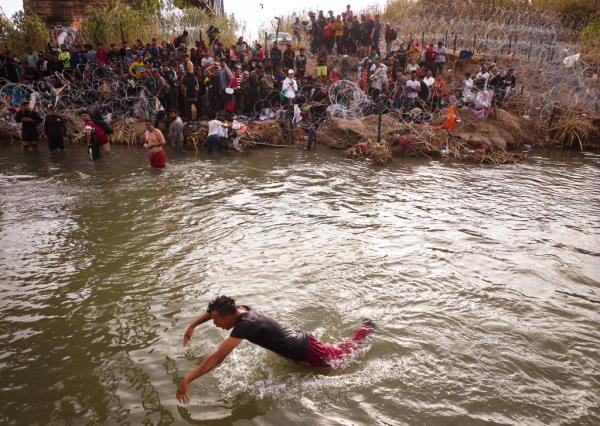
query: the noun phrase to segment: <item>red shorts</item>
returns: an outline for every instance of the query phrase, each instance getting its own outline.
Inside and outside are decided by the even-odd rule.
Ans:
[[[366,322],[355,331],[352,336],[335,345],[328,344],[321,342],[311,335],[309,335],[309,352],[303,361],[313,367],[334,367],[336,363],[351,356],[358,347],[360,343],[366,339],[374,330],[374,325],[370,322]]]
[[[155,168],[164,168],[166,164],[166,156],[164,150],[148,154],[148,158],[151,166]]]

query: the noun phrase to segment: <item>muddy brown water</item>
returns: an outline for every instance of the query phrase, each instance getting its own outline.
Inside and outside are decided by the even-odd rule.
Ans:
[[[527,425],[600,424],[600,156],[596,154],[538,153],[526,165],[493,167],[440,161],[398,160],[385,169],[345,158],[324,148],[308,153],[296,149],[262,150],[243,156],[169,158],[165,171],[150,171],[142,150],[116,147],[110,157],[91,164],[79,146],[53,156],[41,147],[39,154],[24,154],[16,147],[2,146],[0,156],[0,424],[254,424]],[[174,394],[180,378],[213,350],[227,334],[207,324],[198,328],[188,349],[180,346],[184,329],[216,294],[227,294],[272,316],[288,326],[308,330],[331,343],[348,335],[363,317],[373,318],[380,327],[355,360],[334,371],[315,371],[292,363],[245,342],[217,370],[191,385],[191,404],[179,407]]]

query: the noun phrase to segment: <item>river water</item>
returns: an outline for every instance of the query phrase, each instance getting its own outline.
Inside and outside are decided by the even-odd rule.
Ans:
[[[169,158],[165,171],[150,170],[142,150],[116,147],[110,157],[91,164],[80,147],[50,157],[44,148],[34,155],[4,145],[0,153],[0,424],[256,424],[525,425],[600,424],[600,155],[572,153],[535,154],[528,164],[494,167],[440,161],[398,160],[385,169],[345,158],[321,147],[317,153],[292,149],[262,150],[243,156]],[[309,330],[326,342],[338,341],[350,334],[364,316],[375,320],[379,329],[354,360],[333,371],[312,370],[289,362],[244,341],[217,370],[191,384],[191,404],[179,406],[174,394],[181,377],[214,350],[227,333],[208,324],[197,328],[189,349],[181,346],[184,329],[218,293],[230,295],[294,328]]]

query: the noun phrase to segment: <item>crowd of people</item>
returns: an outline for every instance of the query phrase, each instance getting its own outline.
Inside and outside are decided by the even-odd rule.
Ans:
[[[309,20],[301,22],[299,17],[292,26],[296,44],[289,43],[282,45],[276,40],[267,49],[257,42],[251,46],[240,36],[232,46],[224,46],[215,27],[210,27],[199,40],[192,41],[186,30],[172,41],[151,40],[147,44],[138,39],[132,46],[125,40],[119,45],[48,46],[45,52],[30,51],[19,59],[5,51],[0,57],[0,81],[25,83],[51,79],[54,86],[93,78],[96,97],[111,98],[109,79],[116,78],[134,83],[157,101],[152,122],[148,122],[147,147],[155,159],[166,141],[158,127],[165,123],[169,140],[180,153],[183,149],[183,121],[209,120],[209,149],[215,148],[214,138],[226,134],[225,123],[238,114],[253,119],[276,117],[275,111],[283,111],[291,126],[298,125],[308,130],[309,149],[315,138],[314,131],[326,110],[318,105],[327,104],[330,87],[340,80],[352,80],[370,96],[374,105],[406,112],[416,109],[434,111],[451,102],[474,104],[476,89],[490,88],[497,103],[502,103],[516,84],[513,69],[501,74],[484,65],[476,75],[466,74],[462,82],[447,83],[444,72],[449,56],[448,50],[442,41],[421,46],[412,39],[404,43],[397,39],[397,31],[388,24],[381,24],[379,16],[367,13],[355,16],[349,4],[344,12],[336,16],[332,12],[309,13]],[[44,121],[44,133],[50,142],[50,149],[63,149],[64,124],[55,108],[48,109],[44,120],[26,101],[14,118],[22,124],[23,145],[29,149],[37,143],[37,125]],[[107,146],[90,150],[90,157],[95,159],[108,152],[108,136],[110,128],[100,117],[109,112],[103,103],[99,110],[85,111],[82,117],[86,123],[86,140],[89,145]],[[302,108],[300,116],[294,120],[295,105],[312,105],[316,108]],[[164,159],[150,160],[154,166],[164,165]],[[351,65],[351,57],[358,57],[358,67]],[[65,78],[55,80],[56,73],[61,73]]]

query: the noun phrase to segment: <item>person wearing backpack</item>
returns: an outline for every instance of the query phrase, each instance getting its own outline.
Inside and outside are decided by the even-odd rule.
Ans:
[[[110,151],[110,144],[108,139],[108,135],[112,134],[113,130],[107,122],[97,113],[91,120],[100,128],[99,136],[99,140],[101,148],[103,154],[108,154]]]
[[[391,56],[393,41],[397,38],[397,34],[395,30],[391,27],[389,23],[387,23],[385,28],[385,32],[384,36],[386,45],[386,59],[390,57]]]
[[[89,160],[94,161],[101,158],[100,145],[98,142],[97,137],[96,131],[98,127],[92,120],[89,112],[86,111],[81,113],[81,117],[84,122],[84,139],[88,152]]]
[[[110,152],[110,147],[107,136],[102,127],[97,124],[93,121],[89,112],[86,111],[81,114],[81,117],[84,122],[84,134],[86,146],[88,150],[90,160],[94,161],[101,158],[101,152],[108,153]]]

